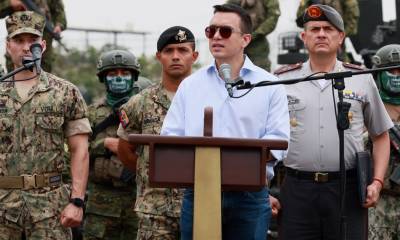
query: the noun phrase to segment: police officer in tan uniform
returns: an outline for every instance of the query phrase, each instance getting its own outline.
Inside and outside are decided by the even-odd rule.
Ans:
[[[87,116],[87,107],[77,87],[68,82],[42,70],[34,68],[20,72],[0,83],[0,239],[22,239],[22,234],[28,239],[72,239],[70,227],[80,226],[83,215],[83,199],[85,194],[89,163],[88,150],[88,136],[91,132],[90,126]],[[31,58],[30,46],[34,43],[40,44],[44,52],[46,48],[46,42],[42,39],[45,20],[42,16],[32,12],[16,12],[6,19],[7,36],[6,43],[7,51],[13,61],[15,69],[21,67],[23,58]],[[61,174],[64,167],[64,141],[67,141],[71,156],[71,175],[72,179],[71,188],[63,184]]]
[[[340,207],[339,185],[340,181],[339,164],[339,143],[333,98],[337,99],[337,91],[332,96],[331,81],[318,80],[310,82],[304,82],[286,86],[288,99],[291,129],[291,135],[288,154],[284,162],[286,169],[286,178],[281,189],[281,199],[280,239],[340,239],[339,229]],[[345,79],[345,86],[344,95],[345,101],[351,103],[349,113],[350,127],[344,134],[345,147],[344,151],[345,163],[347,173],[345,210],[347,217],[347,239],[365,239],[367,230],[367,208],[377,204],[382,187],[381,183],[384,177],[388,163],[389,155],[389,138],[388,131],[393,125],[380,99],[378,90],[371,75],[357,75]],[[309,52],[310,60],[304,63],[285,67],[275,72],[282,79],[305,77],[311,74],[319,72],[356,71],[361,67],[343,63],[337,60],[337,50],[343,42],[345,36],[343,20],[336,10],[326,5],[313,5],[305,11],[303,18],[305,24],[301,37]],[[356,183],[356,153],[364,150],[363,137],[364,125],[372,138],[373,150],[374,181],[367,187],[367,199],[362,207],[359,201],[358,189]]]

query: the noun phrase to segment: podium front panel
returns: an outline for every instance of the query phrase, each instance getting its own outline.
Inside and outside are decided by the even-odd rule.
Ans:
[[[157,144],[150,144],[150,158],[149,179],[151,187],[164,187],[185,188],[194,186],[194,174],[195,146],[191,145]],[[221,152],[221,181],[223,190],[247,190],[252,191],[257,190],[265,186],[266,149],[261,147],[235,147],[225,146],[220,148]]]

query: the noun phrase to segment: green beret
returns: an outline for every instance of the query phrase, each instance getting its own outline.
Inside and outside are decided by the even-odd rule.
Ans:
[[[43,35],[43,31],[45,24],[45,18],[41,15],[31,11],[19,11],[14,13],[6,19],[6,27],[8,34],[7,38],[11,38],[19,34],[28,33],[36,35],[41,37]]]
[[[314,5],[309,6],[306,10],[303,15],[303,20],[302,24],[304,27],[304,24],[310,21],[327,21],[329,22],[340,31],[344,33],[344,23],[342,18],[340,14],[333,8],[327,5],[318,4],[314,4]]]
[[[193,33],[188,29],[184,27],[180,26],[175,26],[165,30],[160,36],[157,42],[157,50],[158,52],[162,51],[163,48],[169,44],[174,44],[190,42],[195,42],[195,39]]]

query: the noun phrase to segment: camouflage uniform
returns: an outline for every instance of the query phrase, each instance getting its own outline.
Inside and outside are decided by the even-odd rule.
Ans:
[[[280,15],[279,4],[278,0],[228,0],[227,3],[233,3],[239,5],[245,9],[249,14],[252,20],[253,28],[252,39],[249,45],[246,47],[245,52],[247,54],[254,64],[269,71],[271,63],[268,58],[269,52],[269,44],[266,36],[274,30],[278,19]]]
[[[358,0],[302,0],[298,9],[297,13],[297,17],[302,17],[305,10],[311,3],[328,5],[332,7],[338,11],[343,18],[345,28],[345,32],[347,36],[356,35],[358,27],[358,21],[360,13],[359,14]]]
[[[32,0],[32,2],[36,4],[50,21],[52,22],[54,26],[60,26],[62,30],[66,30],[67,24],[64,8],[63,0]],[[46,42],[46,50],[43,55],[42,62],[41,60],[41,65],[44,70],[48,72],[52,72],[52,64],[54,60],[53,50],[52,43],[53,39],[51,34],[45,30],[42,37]],[[6,65],[8,71],[13,70],[13,65],[8,55],[6,53]],[[0,9],[4,9],[9,7],[9,0],[0,0]]]
[[[400,154],[399,150],[394,148],[392,144],[389,166],[384,179],[384,187],[381,192],[381,196],[376,207],[370,208],[368,213],[369,221],[368,230],[369,228],[368,240],[400,240],[400,203],[399,199],[400,195],[400,185],[391,182],[389,179],[395,169],[400,167]],[[389,131],[391,141],[394,141],[398,145],[400,141]],[[400,129],[400,122],[396,122],[395,128],[397,124],[397,129]],[[370,141],[365,141],[367,146],[370,147]],[[367,136],[363,139],[368,139],[368,134]]]
[[[136,237],[137,225],[137,218],[134,212],[132,211],[136,196],[136,185],[133,180],[124,182],[119,179],[123,168],[122,164],[117,158],[104,148],[104,139],[107,137],[117,137],[117,130],[119,122],[118,119],[114,124],[101,131],[91,140],[90,147],[91,169],[88,190],[88,200],[86,208],[86,215],[84,227],[84,239],[133,239]],[[102,101],[89,106],[89,119],[93,129],[111,114],[115,114],[110,106],[106,102],[104,98]]]
[[[31,89],[26,99],[22,100],[19,96],[13,82],[0,83],[0,182],[2,177],[52,173],[61,174],[64,167],[64,139],[77,134],[91,133],[90,127],[87,118],[87,107],[78,89],[72,84],[49,73],[42,71],[39,77],[39,83]],[[60,223],[60,213],[68,203],[70,193],[68,185],[56,184],[52,186],[23,189],[10,189],[6,187],[0,188],[0,239],[20,239],[21,233],[25,232],[27,239],[71,239],[70,229],[62,227]],[[49,177],[47,180],[52,181]]]
[[[137,199],[135,205],[135,209],[139,218],[139,226],[137,239],[177,239],[179,235],[179,222],[182,194],[181,190],[166,188],[151,188],[149,185],[148,171],[149,167],[149,157],[148,146],[138,148],[137,153],[139,157],[137,164],[136,180],[137,186]],[[160,83],[149,87],[133,97],[125,104],[121,108],[121,114],[126,114],[126,124],[125,129],[119,128],[118,135],[123,139],[127,140],[127,133],[146,134],[154,134],[159,135],[164,118],[170,105],[170,101],[165,90]]]

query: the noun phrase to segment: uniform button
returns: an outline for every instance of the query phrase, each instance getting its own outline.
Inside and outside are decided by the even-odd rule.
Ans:
[[[323,107],[320,107],[320,111],[323,111]]]
[[[320,126],[320,129],[323,129],[324,127],[325,126]]]
[[[322,145],[320,145],[320,148],[324,148],[324,146]]]

